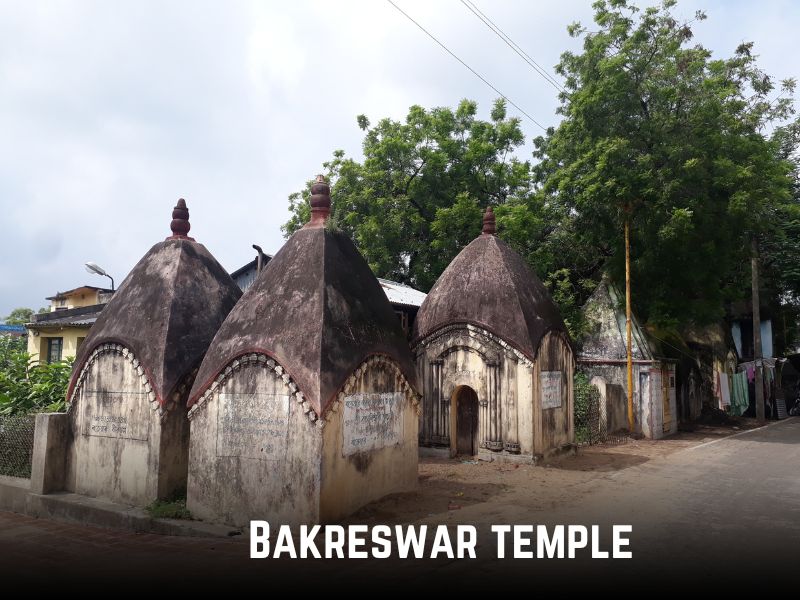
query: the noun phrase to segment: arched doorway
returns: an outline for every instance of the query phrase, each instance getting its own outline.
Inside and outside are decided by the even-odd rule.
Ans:
[[[456,454],[474,456],[478,450],[478,398],[476,393],[470,386],[459,386],[454,393],[454,397],[456,408]]]

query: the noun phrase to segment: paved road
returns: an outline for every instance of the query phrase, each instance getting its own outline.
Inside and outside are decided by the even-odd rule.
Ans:
[[[795,418],[771,426],[682,451],[665,458],[611,474],[597,493],[557,516],[567,522],[631,523],[634,528],[633,543],[637,581],[657,583],[700,582],[713,588],[715,582],[759,586],[784,581],[796,585],[800,578],[800,419]]]
[[[700,584],[717,590],[759,588],[800,578],[800,422],[797,418],[686,450],[616,472],[602,475],[585,484],[591,491],[564,505],[529,515],[528,523],[598,524],[607,533],[611,524],[631,524],[633,560],[497,560],[488,523],[479,524],[479,560],[448,560],[248,561],[246,540],[172,538],[111,531],[0,513],[0,582],[30,580],[59,587],[78,579],[86,590],[110,592],[157,581],[185,591],[190,584],[214,582],[234,591],[245,581],[274,589],[276,584],[309,586],[345,586],[356,592],[365,592],[362,586],[378,578],[391,586],[466,585],[476,591],[484,587],[497,592],[507,587],[525,586],[532,592],[546,585],[573,591],[583,588],[637,589],[652,593]],[[508,522],[500,514],[495,522]]]

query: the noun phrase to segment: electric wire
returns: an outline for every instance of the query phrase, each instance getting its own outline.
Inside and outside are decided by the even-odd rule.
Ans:
[[[547,81],[552,86],[557,90],[562,92],[565,91],[555,78],[553,77],[514,41],[497,25],[470,0],[460,0],[463,5],[468,9],[530,66],[533,70]]]
[[[539,127],[544,131],[548,131],[545,127],[507,96],[503,93],[453,52],[430,32],[403,10],[392,0],[387,0],[387,2],[414,24],[427,35],[443,49],[494,91],[533,123]]]

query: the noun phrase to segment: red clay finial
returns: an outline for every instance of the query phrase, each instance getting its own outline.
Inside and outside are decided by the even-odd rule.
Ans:
[[[487,235],[495,235],[496,231],[496,223],[495,216],[493,212],[492,206],[488,206],[485,213],[483,217],[483,225],[482,234]]]
[[[189,212],[187,208],[185,200],[181,197],[178,201],[172,212],[172,220],[170,225],[173,235],[166,239],[187,239],[193,241],[195,240],[187,235],[190,229],[189,216]]]
[[[310,200],[311,208],[311,220],[307,225],[313,227],[319,227],[324,225],[330,213],[331,202],[330,195],[330,188],[328,183],[323,175],[317,175],[316,179],[311,188],[311,196]]]

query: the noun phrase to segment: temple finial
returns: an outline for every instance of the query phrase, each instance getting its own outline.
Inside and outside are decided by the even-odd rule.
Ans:
[[[166,239],[187,239],[193,241],[195,240],[187,235],[191,227],[189,221],[189,212],[185,201],[182,197],[178,201],[172,212],[172,220],[170,225],[173,235]]]
[[[483,217],[483,224],[482,235],[495,235],[496,231],[496,221],[492,206],[488,206],[485,213]]]
[[[311,208],[311,220],[308,225],[314,227],[324,226],[330,213],[331,204],[330,191],[330,187],[324,176],[320,174],[316,178],[311,188],[311,196],[310,200]]]

